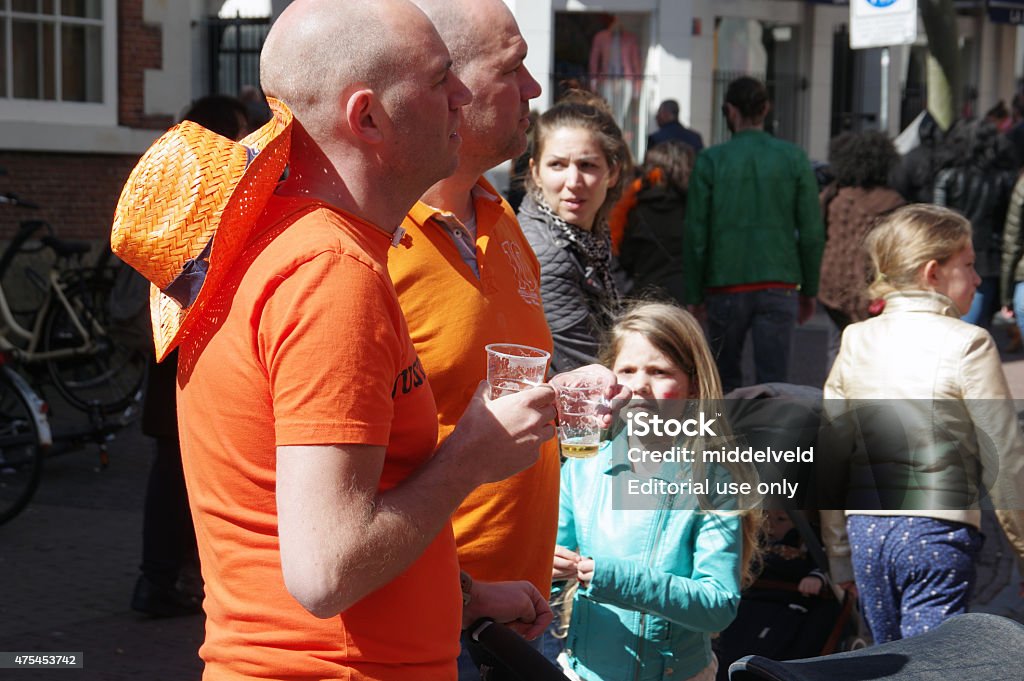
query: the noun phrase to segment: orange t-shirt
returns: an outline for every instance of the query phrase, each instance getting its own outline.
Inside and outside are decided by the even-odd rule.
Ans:
[[[275,492],[276,446],[284,445],[365,444],[387,446],[380,489],[393,488],[431,456],[436,444],[435,404],[409,335],[385,266],[391,237],[368,223],[322,206],[302,215],[303,202],[275,197],[261,221],[270,226],[272,217],[291,216],[268,230],[243,255],[232,276],[206,310],[213,323],[198,329],[183,344],[179,364],[179,415],[184,467],[205,580],[206,639],[199,653],[206,663],[204,680],[244,679],[454,680],[461,601],[453,534],[447,527],[404,573],[336,617],[320,620],[309,613],[286,591],[281,570]]]
[[[463,260],[447,229],[431,218],[437,210],[418,202],[403,223],[408,235],[407,245],[392,253],[388,264],[415,347],[432,385],[437,402],[440,441],[446,439],[462,415],[479,382],[486,379],[486,344],[504,342],[524,344],[552,351],[552,340],[540,300],[539,265],[508,204],[481,178],[475,193],[479,279]],[[491,581],[528,579],[544,594],[549,593],[558,514],[559,462],[556,440],[543,444],[539,462],[511,478],[477,488],[452,516],[461,567],[478,580]]]

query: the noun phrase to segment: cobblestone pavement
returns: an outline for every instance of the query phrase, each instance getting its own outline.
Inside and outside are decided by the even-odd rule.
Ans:
[[[101,471],[94,445],[49,459],[37,496],[21,515],[0,528],[0,651],[79,651],[84,653],[84,670],[0,671],[0,679],[103,681],[197,681],[203,668],[196,654],[204,633],[202,616],[155,620],[138,615],[128,608],[141,552],[141,513],[146,478],[153,455],[152,443],[133,427],[122,431],[110,447],[110,466]],[[990,526],[980,570],[975,609],[1011,616],[1024,622],[1024,600],[1016,596],[1020,578],[998,529]],[[798,331],[792,381],[821,385],[825,372],[823,350],[827,335],[827,320],[821,314]],[[1016,397],[1024,398],[1024,354],[1005,356],[1005,367]],[[74,420],[65,406],[54,417],[55,428]]]
[[[203,618],[199,616],[157,620],[137,614],[128,607],[141,555],[142,507],[148,471],[154,452],[151,441],[134,426],[121,432],[109,446],[110,465],[101,471],[97,447],[93,445],[60,454],[47,460],[42,483],[30,505],[17,517],[0,528],[0,575],[4,575],[0,596],[0,652],[82,652],[85,668],[23,671],[0,670],[0,679],[104,681],[139,680],[193,681],[200,679],[202,666],[196,652],[203,638]],[[64,406],[54,405],[54,429],[78,423],[77,415]]]

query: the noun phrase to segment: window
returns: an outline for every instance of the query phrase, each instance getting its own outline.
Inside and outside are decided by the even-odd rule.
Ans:
[[[98,109],[113,110],[116,89],[115,42],[115,0],[0,0],[0,99],[14,116],[23,120],[49,120],[54,123],[63,116],[53,114],[57,110],[87,117],[80,122],[100,122],[87,112]]]

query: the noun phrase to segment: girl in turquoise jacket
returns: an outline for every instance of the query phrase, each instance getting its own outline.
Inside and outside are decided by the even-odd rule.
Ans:
[[[701,464],[701,451],[718,447],[729,435],[720,417],[721,384],[703,333],[694,317],[676,306],[655,303],[636,306],[617,320],[604,359],[621,383],[633,389],[633,401],[623,413],[625,425],[592,459],[570,459],[563,465],[558,537],[552,578],[577,580],[565,650],[569,670],[585,681],[713,680],[718,664],[711,650],[711,635],[726,628],[736,615],[741,587],[756,536],[752,515],[735,512],[738,506],[749,508],[750,500],[739,500],[727,486],[727,482],[754,482],[753,470]],[[672,437],[652,427],[652,415],[697,424],[702,410],[706,418],[717,417],[701,437]],[[697,454],[688,458],[682,448]],[[661,458],[651,452],[669,452]]]

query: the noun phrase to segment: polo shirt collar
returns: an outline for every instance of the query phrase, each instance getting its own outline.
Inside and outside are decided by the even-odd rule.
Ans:
[[[413,221],[420,225],[426,225],[431,218],[438,214],[455,216],[451,213],[440,209],[420,200],[412,208],[408,214]],[[500,206],[501,198],[493,187],[482,175],[470,191],[474,201],[483,201]]]

